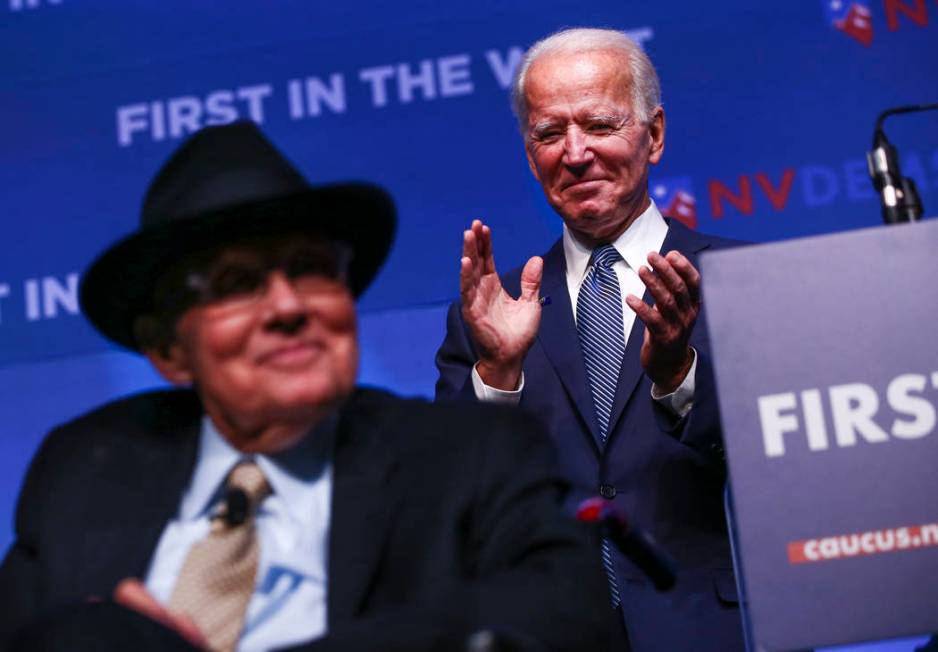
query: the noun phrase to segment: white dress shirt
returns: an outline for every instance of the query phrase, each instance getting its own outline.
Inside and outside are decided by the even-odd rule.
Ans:
[[[639,267],[644,266],[648,267],[647,256],[652,251],[660,252],[669,227],[652,200],[649,206],[612,244],[622,258],[612,265],[619,283],[622,306],[624,336],[627,343],[636,315],[625,301],[627,294],[633,294],[641,299],[646,289],[638,274]],[[565,224],[563,230],[563,245],[566,264],[566,281],[575,320],[578,295],[587,273],[592,249],[577,240]],[[696,351],[690,370],[682,383],[674,392],[667,394],[660,392],[656,386],[652,387],[651,396],[678,416],[685,416],[692,407],[695,387]],[[516,405],[519,401],[524,387],[523,372],[517,390],[507,391],[485,385],[477,371],[477,363],[472,370],[472,381],[476,396],[479,400]]]
[[[327,632],[328,540],[331,507],[334,422],[318,428],[295,447],[281,454],[247,456],[234,449],[217,431],[207,415],[203,420],[196,463],[189,485],[183,493],[177,514],[165,527],[151,561],[145,584],[158,601],[167,604],[190,547],[209,533],[211,516],[222,502],[225,478],[237,462],[252,458],[263,472],[273,492],[259,504],[256,518],[260,555],[254,592],[250,600],[238,649],[242,652],[258,651],[305,642],[322,636]]]

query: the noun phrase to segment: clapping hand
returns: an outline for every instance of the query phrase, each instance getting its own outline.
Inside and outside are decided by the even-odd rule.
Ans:
[[[694,266],[680,252],[672,251],[663,256],[653,251],[647,259],[652,268],[642,266],[638,274],[656,303],[651,307],[633,294],[626,296],[626,303],[646,325],[641,353],[641,364],[646,373],[662,392],[669,393],[675,390],[683,381],[693,363],[693,354],[689,346],[689,339],[700,310],[700,275]]]
[[[532,257],[524,266],[521,276],[521,295],[516,301],[504,289],[496,271],[493,253],[491,229],[479,220],[474,220],[469,230],[464,231],[463,250],[460,271],[460,292],[463,318],[468,327],[479,355],[478,371],[485,384],[498,389],[513,390],[518,386],[525,355],[534,341],[540,321],[541,307],[538,296],[544,263],[540,257]]]

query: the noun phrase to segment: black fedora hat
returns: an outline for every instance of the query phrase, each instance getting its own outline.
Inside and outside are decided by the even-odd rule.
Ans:
[[[110,247],[94,261],[82,278],[79,303],[88,319],[104,336],[130,349],[138,349],[132,328],[137,317],[151,312],[155,284],[165,271],[192,253],[236,240],[290,231],[305,232],[346,244],[351,253],[348,284],[355,297],[361,294],[375,276],[389,252],[395,229],[395,208],[390,195],[378,186],[362,182],[312,186],[251,121],[203,128],[183,143],[160,169],[147,192],[142,209],[139,230]]]

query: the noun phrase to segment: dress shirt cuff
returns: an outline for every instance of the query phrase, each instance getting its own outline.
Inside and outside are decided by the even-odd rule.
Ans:
[[[517,390],[510,391],[502,390],[486,385],[477,371],[478,361],[473,367],[471,373],[471,377],[475,395],[478,400],[496,404],[513,405],[518,405],[520,401],[522,391],[524,387],[524,375],[522,371]]]
[[[697,362],[697,351],[691,347],[693,358],[692,364],[682,383],[672,392],[668,394],[662,394],[656,385],[652,385],[651,394],[653,399],[680,418],[687,416],[693,406],[695,387],[695,378]]]

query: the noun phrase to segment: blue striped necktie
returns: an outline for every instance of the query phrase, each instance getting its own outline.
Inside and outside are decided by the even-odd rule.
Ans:
[[[576,309],[578,338],[583,355],[601,437],[601,447],[605,446],[619,372],[624,355],[625,344],[620,287],[612,264],[622,258],[612,245],[602,245],[593,251],[590,266],[579,292]],[[609,542],[603,538],[601,551],[603,564],[608,577],[613,607],[617,607],[621,603]]]

